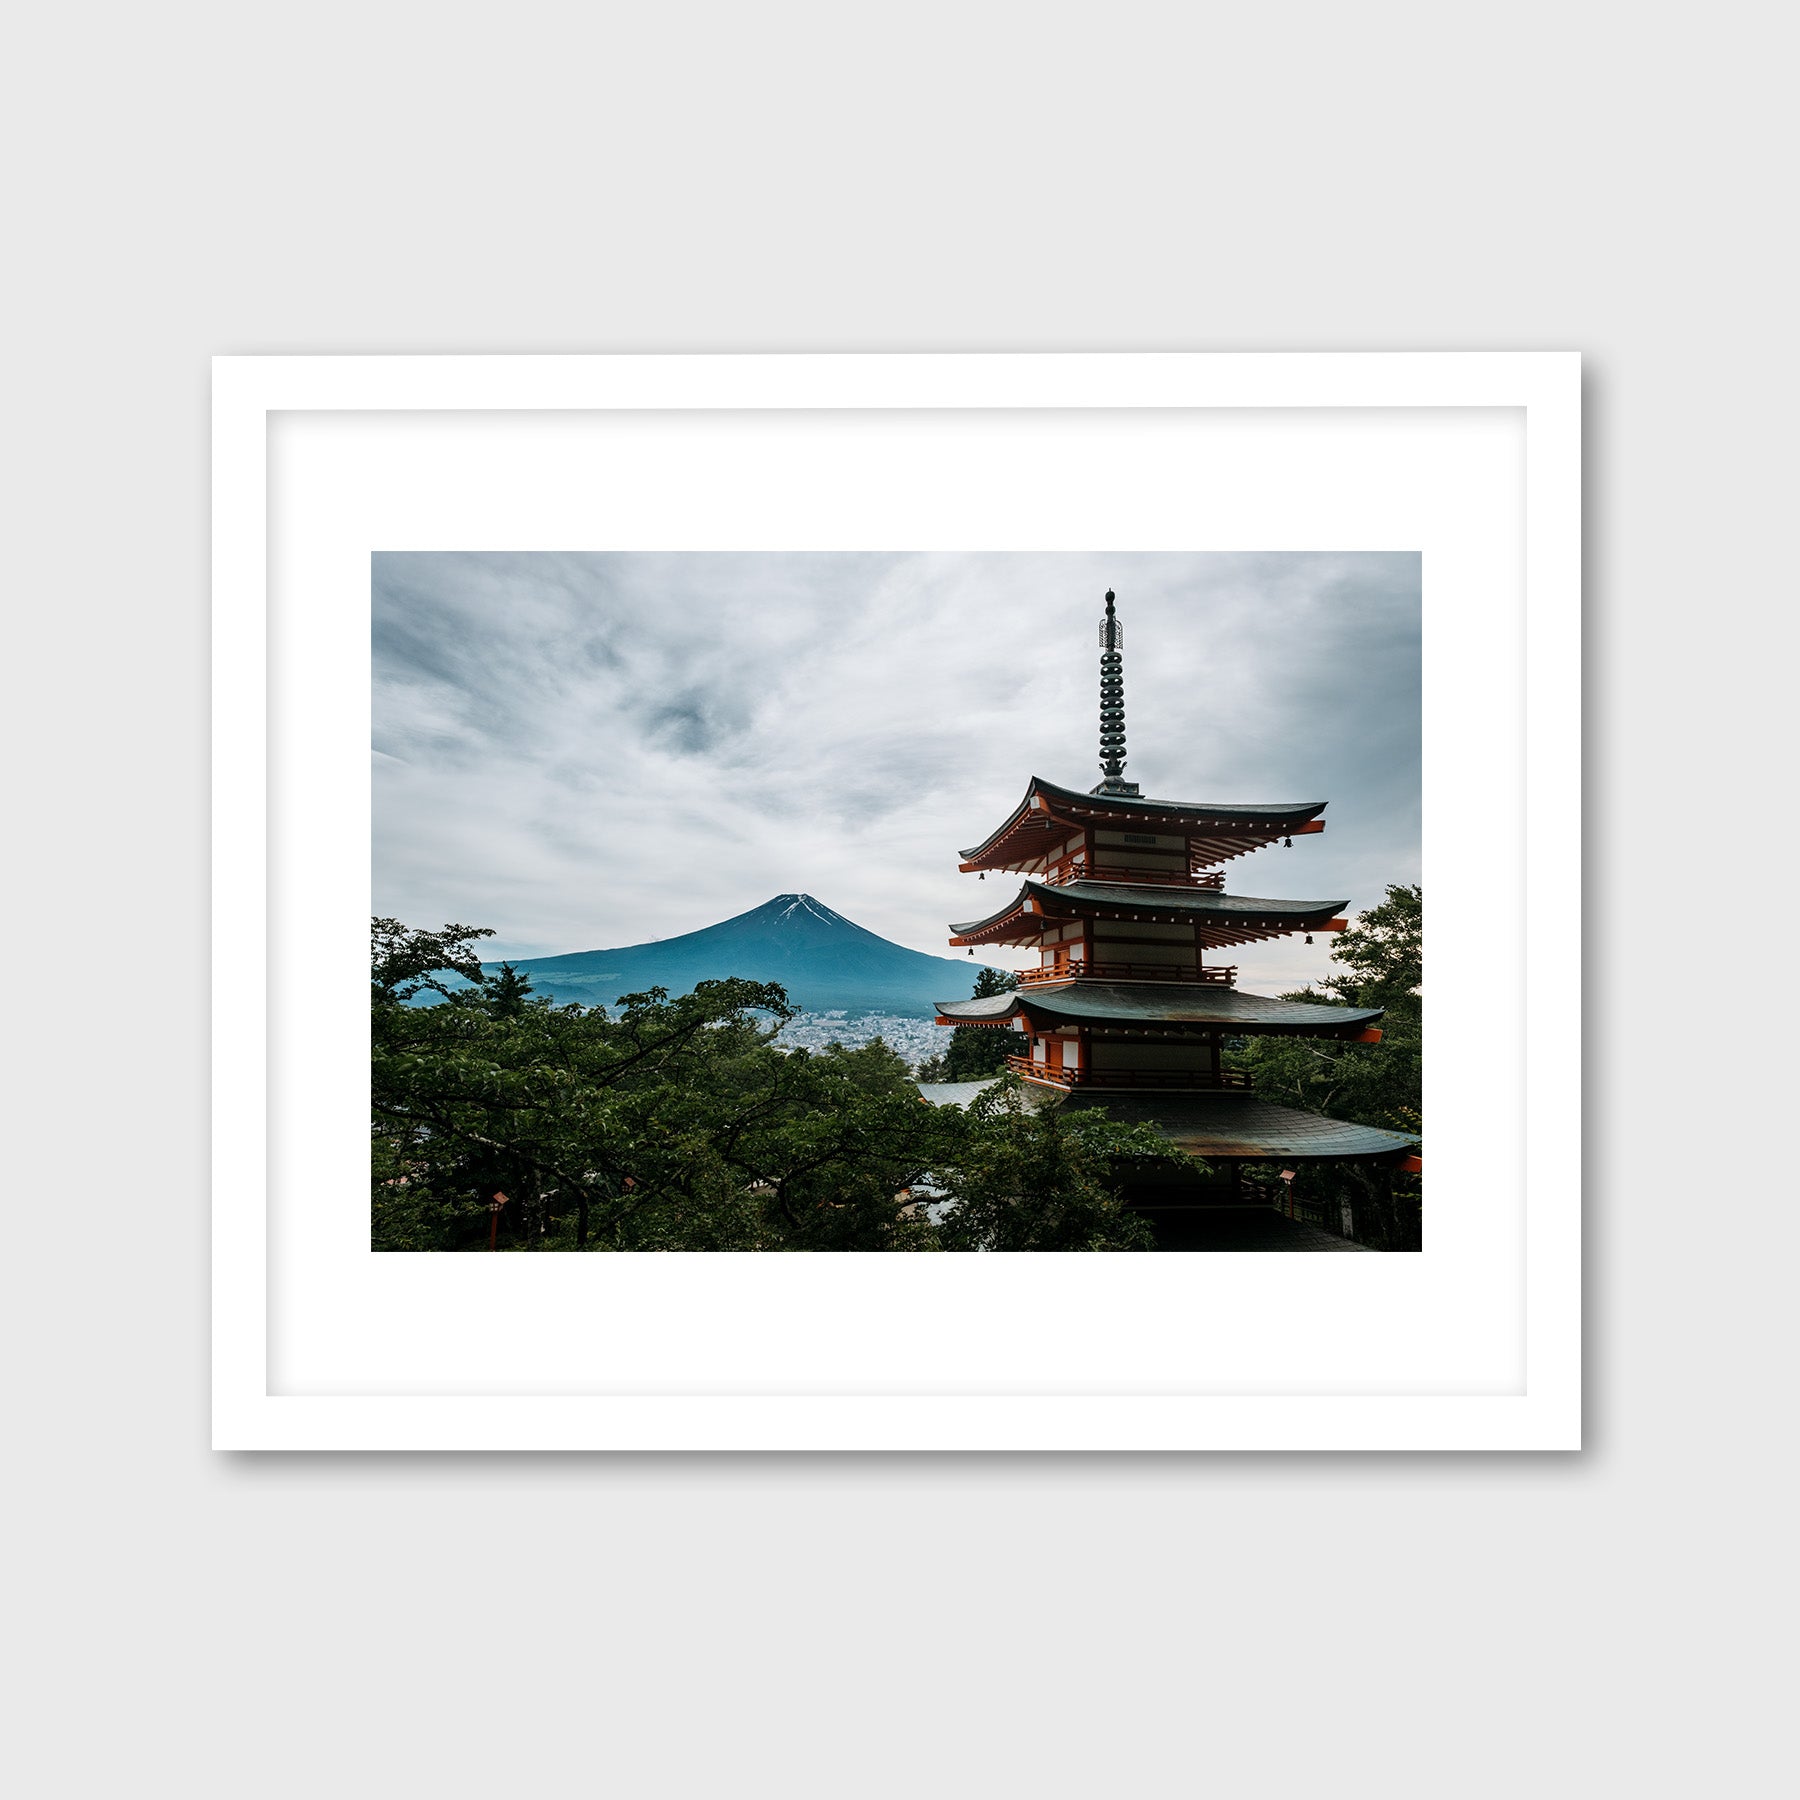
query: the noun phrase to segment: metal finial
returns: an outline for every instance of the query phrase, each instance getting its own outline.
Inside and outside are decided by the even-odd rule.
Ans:
[[[1109,589],[1105,596],[1105,616],[1098,629],[1101,652],[1100,705],[1100,767],[1104,780],[1091,791],[1097,795],[1137,796],[1138,785],[1123,779],[1126,756],[1122,662],[1123,628],[1115,613],[1115,594]]]

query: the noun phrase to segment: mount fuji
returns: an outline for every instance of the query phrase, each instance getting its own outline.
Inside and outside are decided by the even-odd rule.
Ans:
[[[699,981],[737,977],[783,984],[791,1004],[810,1012],[842,1011],[931,1017],[936,1001],[965,996],[982,964],[912,951],[859,926],[805,893],[778,895],[747,913],[676,937],[629,946],[514,961],[513,966],[530,977],[535,995],[547,995],[560,1004],[611,1005],[622,995],[661,985],[673,995],[689,992]]]

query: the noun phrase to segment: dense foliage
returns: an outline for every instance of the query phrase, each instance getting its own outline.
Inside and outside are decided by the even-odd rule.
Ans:
[[[976,1025],[956,1026],[942,1055],[925,1059],[919,1066],[918,1079],[928,1083],[948,1083],[989,1079],[1004,1070],[1007,1056],[1022,1050],[1021,1035],[1009,1029]],[[984,966],[979,972],[973,988],[973,997],[981,998],[1018,989],[1018,975]]]
[[[1150,1161],[1199,1166],[1147,1127],[1122,1125],[1093,1110],[1067,1114],[1035,1105],[1017,1076],[1008,1076],[976,1097],[961,1135],[958,1158],[945,1177],[956,1200],[938,1230],[945,1249],[1052,1250],[1146,1250],[1155,1248],[1152,1232],[1140,1215],[1121,1210],[1115,1188],[1125,1173]]]
[[[1360,914],[1332,949],[1333,974],[1285,999],[1385,1009],[1379,1045],[1274,1037],[1249,1039],[1227,1061],[1252,1073],[1257,1094],[1271,1100],[1351,1122],[1417,1135],[1422,1132],[1422,892],[1419,886],[1390,885],[1381,904]],[[1302,1191],[1335,1207],[1343,1199],[1352,1205],[1359,1240],[1390,1250],[1418,1249],[1421,1243],[1421,1178],[1347,1163],[1310,1165],[1299,1174]]]
[[[1084,1113],[1065,1120],[1034,1108],[1011,1080],[968,1112],[923,1102],[902,1059],[878,1040],[858,1050],[780,1051],[771,1040],[792,1011],[780,986],[740,980],[707,982],[677,999],[656,988],[607,1009],[552,1005],[509,966],[485,975],[474,945],[489,933],[453,924],[433,934],[374,920],[372,983],[373,1243],[378,1250],[485,1250],[491,1241],[507,1250],[1068,1250],[1149,1248],[1147,1231],[1117,1200],[1118,1173],[1137,1158],[1184,1160],[1152,1132]]]

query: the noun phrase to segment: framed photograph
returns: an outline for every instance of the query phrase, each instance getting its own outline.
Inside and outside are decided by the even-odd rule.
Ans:
[[[1580,364],[1575,354],[221,357],[214,366],[215,852],[214,1445],[226,1449],[912,1450],[1571,1449],[1580,1447]]]

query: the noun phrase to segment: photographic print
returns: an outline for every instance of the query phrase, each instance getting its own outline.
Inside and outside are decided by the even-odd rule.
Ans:
[[[1560,928],[1580,881],[1579,358],[1559,353],[1390,355],[221,359],[215,374],[215,1442],[235,1448],[850,1449],[1551,1448],[1580,1441],[1579,939]],[[1423,875],[1432,886],[1430,1080],[1425,1080]],[[1429,1088],[1434,1189],[1422,1179]]]
[[[1395,553],[377,553],[373,559],[372,1239],[387,1252],[857,1251],[1418,1252],[1426,1242],[1421,1163],[1420,556]]]

